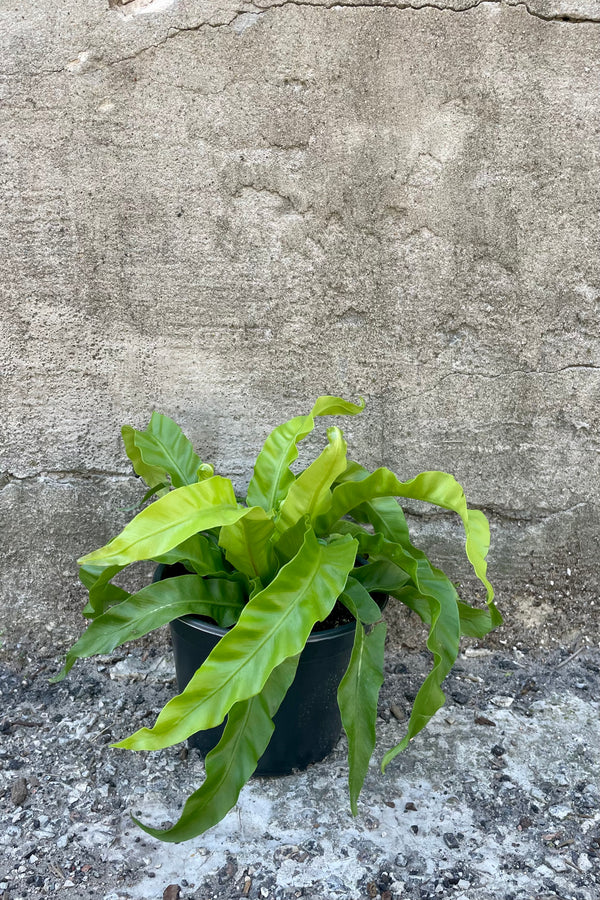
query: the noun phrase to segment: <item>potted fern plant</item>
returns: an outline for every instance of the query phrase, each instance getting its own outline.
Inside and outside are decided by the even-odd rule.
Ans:
[[[121,434],[134,470],[149,486],[143,502],[153,499],[109,544],[79,559],[81,578],[90,594],[84,613],[91,623],[69,652],[55,682],[64,677],[78,659],[105,652],[171,622],[181,691],[164,706],[152,728],[143,728],[113,746],[133,750],[156,750],[190,739],[206,753],[204,782],[186,801],[180,819],[169,829],[159,830],[136,821],[146,832],[167,842],[194,838],[221,820],[235,804],[242,788],[254,771],[286,771],[326,755],[344,727],[348,741],[350,803],[353,814],[376,741],[375,727],[378,694],[383,680],[385,625],[382,619],[383,597],[405,604],[429,626],[427,642],[434,664],[416,696],[404,739],[383,755],[382,771],[425,725],[445,700],[441,685],[457,657],[461,635],[482,637],[501,621],[485,571],[490,529],[483,513],[468,508],[461,486],[445,472],[425,472],[404,483],[386,467],[371,472],[347,458],[347,445],[338,426],[327,429],[327,444],[318,457],[296,476],[290,467],[299,455],[297,445],[313,430],[316,416],[359,415],[365,406],[323,395],[308,414],[298,416],[272,430],[258,456],[244,503],[236,496],[231,482],[201,461],[177,424],[155,411],[145,432],[124,425]],[[412,545],[398,497],[425,501],[459,514],[465,528],[467,557],[486,591],[486,605],[480,609],[462,602],[451,580]],[[124,568],[142,560],[153,560],[158,567],[153,583],[130,595],[112,582]],[[305,719],[305,734],[314,735],[319,722],[329,721],[329,731],[311,747],[281,761],[280,743],[289,735],[293,753],[301,742],[294,719]],[[322,700],[326,711],[308,708]]]

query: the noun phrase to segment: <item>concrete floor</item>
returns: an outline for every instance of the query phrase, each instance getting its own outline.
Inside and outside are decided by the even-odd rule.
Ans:
[[[0,665],[3,717],[0,721],[0,894],[3,900],[64,895],[73,898],[197,900],[241,898],[339,898],[345,900],[448,897],[457,900],[596,900],[600,895],[600,653],[588,647],[571,659],[565,649],[545,659],[519,652],[466,651],[445,686],[448,702],[427,729],[381,775],[378,764],[384,750],[402,736],[403,724],[390,714],[390,704],[405,714],[428,661],[426,655],[390,655],[378,722],[379,747],[359,802],[359,816],[351,818],[347,794],[344,738],[329,759],[289,778],[253,780],[243,791],[238,805],[221,823],[201,838],[179,845],[161,843],[140,832],[129,818],[130,810],[154,825],[176,820],[186,795],[200,784],[204,765],[194,750],[186,755],[180,746],[153,754],[116,751],[107,744],[151,718],[173,689],[171,658],[162,647],[136,648],[125,656],[82,663],[57,687],[47,684],[57,661],[28,659],[26,647],[4,644]]]

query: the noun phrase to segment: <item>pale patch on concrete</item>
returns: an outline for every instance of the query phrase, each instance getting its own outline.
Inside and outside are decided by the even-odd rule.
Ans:
[[[231,26],[235,32],[239,35],[243,34],[247,29],[255,25],[263,13],[242,13],[235,18]]]
[[[109,0],[110,7],[118,11],[123,18],[129,18],[133,16],[159,13],[176,6],[179,0]]]
[[[76,73],[82,70],[85,64],[89,58],[89,54],[87,51],[83,51],[78,54],[77,58],[67,63],[65,68],[70,72]]]

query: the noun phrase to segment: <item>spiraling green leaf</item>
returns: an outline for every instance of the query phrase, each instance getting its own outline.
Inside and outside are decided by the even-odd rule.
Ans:
[[[356,542],[347,536],[329,545],[320,544],[310,530],[298,555],[281,569],[269,585],[250,599],[241,614],[237,623],[219,642],[192,678],[183,692],[166,704],[152,729],[144,728],[115,746],[130,749],[160,749],[183,740],[195,732],[217,726],[234,704],[260,692],[272,670],[288,657],[296,655],[302,650],[315,623],[326,618],[342,590],[355,559]]]
[[[349,785],[352,815],[357,815],[357,800],[366,775],[376,739],[375,726],[379,691],[383,683],[384,649],[386,629],[385,623],[379,622],[367,634],[361,624],[357,623],[352,654],[349,666],[338,688],[338,700],[343,726],[348,738]]]
[[[428,619],[431,624],[427,645],[434,657],[433,667],[418,693],[414,703],[406,735],[403,741],[385,755],[383,766],[387,765],[427,723],[431,717],[446,701],[440,686],[456,660],[459,651],[460,624],[456,592],[443,574],[431,566],[425,555],[413,548],[414,555],[405,550],[401,545],[387,540],[380,534],[370,535],[354,523],[344,521],[336,524],[336,529],[354,535],[359,542],[360,554],[366,554],[371,558],[388,560],[409,574],[422,600],[429,608]],[[403,599],[403,588],[397,591],[389,590],[390,595]]]
[[[460,621],[461,635],[478,638],[484,637],[497,625],[497,621],[492,621],[492,616],[489,609],[474,608],[458,600],[458,606]]]
[[[339,428],[333,426],[327,430],[328,445],[311,465],[301,473],[291,485],[281,504],[279,516],[276,523],[278,535],[292,527],[306,515],[312,523],[316,516],[325,513],[331,504],[331,487],[337,476],[346,469],[346,443]]]
[[[449,593],[455,593],[459,615],[461,636],[481,638],[487,635],[493,628],[489,609],[474,608],[460,601],[449,579],[446,587]],[[425,624],[431,625],[431,607],[426,597],[422,596],[416,588],[408,585],[393,593],[393,596],[412,610],[417,613]]]
[[[122,433],[127,453],[133,463],[135,471],[152,487],[164,478],[164,473],[168,474],[174,487],[180,487],[196,482],[198,469],[203,464],[194,451],[190,442],[176,423],[167,416],[154,411],[151,417],[150,422],[145,431],[139,431],[128,426],[123,426]],[[162,473],[160,479],[157,473]]]
[[[478,578],[486,588],[488,602],[492,619],[497,625],[502,621],[492,606],[493,589],[486,576],[487,569],[486,558],[489,547],[489,526],[484,515],[478,511],[468,509],[463,490],[452,476],[443,472],[424,472],[407,482],[400,482],[392,472],[385,468],[380,468],[362,480],[343,483],[334,488],[330,511],[319,518],[315,526],[317,533],[329,533],[336,521],[363,503],[379,498],[400,496],[428,502],[458,513],[463,522],[466,536],[466,553]]]
[[[323,396],[318,398],[311,411],[307,416],[298,416],[275,428],[267,438],[254,466],[254,473],[249,485],[247,499],[249,505],[262,507],[268,512],[276,509],[295,479],[289,467],[298,457],[297,444],[307,436],[314,429],[314,418],[327,415],[356,415],[364,409],[364,400],[360,405],[354,404],[337,397]]]
[[[164,465],[150,465],[145,462],[140,449],[136,443],[136,436],[141,433],[128,424],[121,427],[121,434],[125,449],[136,474],[145,481],[149,489],[153,490],[159,485],[164,485],[167,480],[167,473]],[[163,496],[168,492],[169,488],[168,486],[159,488]]]
[[[247,515],[234,524],[222,527],[220,532],[219,543],[224,548],[228,562],[241,572],[252,578],[268,579],[274,572],[276,568],[276,559],[270,539],[273,534],[275,525],[272,517],[260,507],[253,507]]]
[[[127,641],[136,639],[182,615],[192,614],[212,617],[222,628],[232,626],[243,608],[244,596],[240,584],[222,579],[204,579],[196,575],[184,575],[152,583],[95,618],[67,654],[64,669],[51,680],[59,681],[67,674],[77,659],[87,658],[93,655],[110,653],[114,648]]]
[[[215,476],[202,482],[182,487],[169,493],[140,512],[123,530],[120,534],[104,547],[82,558],[80,564],[100,563],[124,566],[137,560],[154,559],[186,540],[197,532],[224,525],[232,524],[248,513],[248,509],[238,507],[230,480]]]
[[[275,540],[274,545],[275,552],[280,564],[284,564],[290,561],[296,554],[302,545],[306,531],[310,526],[310,521],[307,516],[297,521],[295,525],[283,532],[280,537]]]
[[[408,573],[394,563],[387,559],[377,559],[355,569],[353,575],[369,593],[378,592],[385,594],[398,590],[410,581]]]
[[[123,566],[118,565],[114,566],[80,566],[80,578],[84,584],[88,588],[89,596],[88,602],[82,611],[84,616],[92,619],[104,612],[107,608],[128,598],[130,594],[123,589],[109,582],[122,570]]]
[[[429,574],[449,596],[454,596],[458,606],[461,625],[461,635],[476,637],[483,637],[502,622],[502,618],[488,594],[488,610],[473,608],[461,602],[454,586],[444,572],[432,566],[426,554],[411,544],[405,516],[397,501],[392,498],[378,498],[363,503],[352,511],[353,517],[370,524],[376,533],[381,533],[387,539],[402,546],[404,550],[418,562],[421,571],[427,570]],[[425,622],[427,604],[419,595],[413,596],[410,592],[403,593],[402,601],[416,610]],[[369,473],[363,468],[352,462],[353,480],[363,480]],[[477,522],[477,511],[469,510],[470,518]],[[486,520],[483,531],[489,535],[489,527]],[[405,598],[412,597],[410,602]],[[485,536],[482,546],[485,546]]]
[[[144,825],[134,817],[135,822],[147,833],[163,841],[178,842],[196,837],[220,821],[235,804],[243,787],[254,771],[260,758],[268,746],[274,728],[272,720],[295,676],[298,660],[297,655],[281,663],[270,675],[262,691],[255,696],[235,704],[229,713],[223,734],[217,746],[207,754],[205,761],[205,780],[201,787],[187,799],[180,819],[169,829],[163,830]]]

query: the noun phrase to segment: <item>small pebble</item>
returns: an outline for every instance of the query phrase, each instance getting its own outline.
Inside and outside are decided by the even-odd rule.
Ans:
[[[163,893],[163,900],[179,900],[181,889],[178,884],[169,884],[165,889]]]
[[[456,835],[452,833],[443,833],[443,839],[446,845],[450,849],[459,849],[459,841]]]
[[[514,702],[514,698],[509,696],[498,695],[491,698],[491,702],[496,706],[500,708],[510,708]]]
[[[390,704],[390,711],[394,717],[400,722],[405,721],[405,714],[399,706],[395,704]]]
[[[545,865],[549,867],[554,871],[558,873],[564,872],[568,870],[568,866],[565,862],[559,855],[555,857],[546,857],[544,861]]]
[[[16,806],[22,806],[27,798],[28,792],[26,779],[21,777],[14,781],[11,787],[11,801]]]
[[[496,723],[488,718],[482,715],[476,715],[474,719],[475,724],[483,726],[495,727]]]
[[[572,811],[569,806],[561,805],[554,805],[556,806],[550,807],[549,812],[552,817],[557,819],[561,821],[565,819],[570,815]]]
[[[451,696],[455,703],[459,705],[466,705],[469,701],[469,695],[463,692],[457,690],[457,691],[452,692]]]

